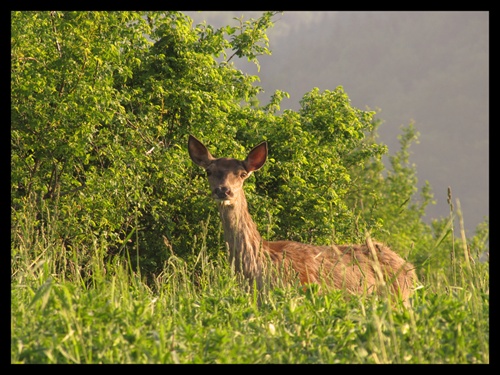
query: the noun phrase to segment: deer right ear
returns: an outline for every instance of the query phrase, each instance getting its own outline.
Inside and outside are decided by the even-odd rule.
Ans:
[[[268,150],[266,140],[253,148],[249,153],[247,157],[244,162],[245,167],[248,172],[256,171],[261,168],[264,164],[267,158]]]
[[[193,136],[189,134],[188,146],[188,150],[190,157],[194,163],[206,169],[214,158],[213,157],[205,146],[197,139]]]

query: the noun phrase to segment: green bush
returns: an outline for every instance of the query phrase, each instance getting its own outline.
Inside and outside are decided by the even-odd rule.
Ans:
[[[377,142],[375,112],[354,109],[342,87],[322,92],[315,88],[303,96],[300,110],[279,112],[279,102],[287,93],[277,91],[266,105],[260,105],[256,98],[261,89],[255,85],[259,78],[238,70],[231,61],[234,56],[258,63],[258,55],[269,53],[266,29],[272,26],[273,12],[264,13],[259,19],[217,29],[205,24],[193,26],[191,19],[178,12],[13,12],[11,41],[12,155],[11,189],[13,228],[22,219],[27,207],[35,207],[34,230],[41,231],[51,222],[52,230],[72,259],[76,252],[84,265],[97,255],[90,250],[96,241],[101,242],[99,257],[107,259],[117,254],[134,259],[133,264],[147,275],[158,273],[172,254],[188,259],[196,255],[192,250],[202,234],[210,253],[224,252],[216,207],[208,198],[207,184],[202,172],[189,161],[186,148],[187,135],[191,133],[207,144],[214,155],[244,158],[249,149],[264,139],[270,143],[268,163],[246,185],[251,211],[263,235],[270,239],[289,239],[320,244],[363,241],[366,233],[386,242],[413,260],[425,262],[442,230],[440,225],[430,226],[422,222],[426,206],[433,202],[430,187],[426,184],[416,199],[416,169],[409,163],[408,146],[419,137],[412,125],[403,129],[400,152],[390,157],[391,169],[385,169],[381,158],[387,151],[386,146]],[[17,248],[14,235],[13,252]]]

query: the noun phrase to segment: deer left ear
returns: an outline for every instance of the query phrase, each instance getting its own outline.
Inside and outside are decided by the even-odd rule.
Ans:
[[[210,153],[206,147],[197,139],[193,136],[189,134],[188,145],[188,151],[190,156],[194,163],[205,168],[209,166],[211,162],[215,159]]]
[[[249,172],[255,171],[261,168],[264,164],[267,158],[268,150],[266,140],[253,148],[249,153],[247,157],[244,161],[245,168]]]

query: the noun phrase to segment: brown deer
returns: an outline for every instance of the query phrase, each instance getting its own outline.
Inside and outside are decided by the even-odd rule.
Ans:
[[[223,228],[225,241],[229,249],[229,261],[239,273],[260,289],[268,282],[292,282],[298,278],[302,284],[317,283],[344,290],[355,294],[385,290],[380,285],[389,285],[389,290],[401,297],[406,306],[416,279],[415,268],[388,247],[380,243],[373,243],[367,235],[367,244],[345,245],[317,246],[290,241],[264,241],[258,231],[257,227],[249,213],[243,187],[243,183],[252,173],[263,166],[267,158],[267,142],[262,142],[251,150],[244,161],[231,158],[214,158],[203,144],[190,134],[188,142],[188,151],[193,162],[206,170],[212,198],[217,202]]]

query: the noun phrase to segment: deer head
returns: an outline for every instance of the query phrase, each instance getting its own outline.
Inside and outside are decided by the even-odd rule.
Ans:
[[[217,201],[225,205],[233,205],[243,193],[242,187],[245,180],[250,176],[252,172],[261,168],[264,164],[267,158],[267,142],[262,142],[251,150],[245,160],[239,160],[231,158],[214,158],[203,144],[193,136],[189,134],[188,147],[189,155],[194,163],[205,168],[210,187],[212,198]]]

